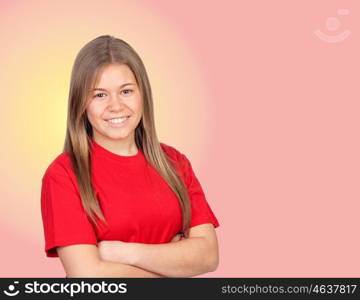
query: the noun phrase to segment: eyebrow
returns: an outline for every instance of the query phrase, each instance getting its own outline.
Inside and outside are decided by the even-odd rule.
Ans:
[[[120,86],[120,88],[121,88],[128,85],[134,85],[134,83],[132,83],[128,82],[130,83],[125,83]],[[98,90],[102,91],[106,91],[106,89],[100,88],[94,88],[93,91]]]

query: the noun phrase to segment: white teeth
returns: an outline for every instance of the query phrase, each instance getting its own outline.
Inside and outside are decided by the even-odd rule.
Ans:
[[[121,118],[108,120],[108,122],[115,123],[120,123],[126,120],[128,117],[123,117],[125,118]]]

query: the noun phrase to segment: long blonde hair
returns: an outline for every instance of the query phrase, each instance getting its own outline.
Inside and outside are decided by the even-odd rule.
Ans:
[[[83,207],[92,222],[96,225],[98,218],[107,224],[94,191],[91,179],[91,167],[90,150],[93,134],[92,127],[86,115],[87,100],[89,92],[93,88],[97,77],[103,68],[112,63],[125,64],[132,70],[140,89],[143,102],[143,115],[135,131],[135,140],[137,147],[142,150],[148,162],[158,171],[160,175],[168,184],[179,200],[182,212],[182,232],[187,238],[191,217],[191,207],[187,190],[184,184],[171,161],[162,149],[155,130],[154,113],[151,88],[145,67],[140,57],[130,45],[124,41],[109,35],[102,35],[89,42],[81,49],[76,57],[72,70],[69,94],[66,136],[63,151],[68,152],[70,156],[75,175],[76,175]]]

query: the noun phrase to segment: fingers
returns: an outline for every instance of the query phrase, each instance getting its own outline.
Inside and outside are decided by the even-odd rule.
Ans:
[[[181,234],[176,234],[171,241],[172,242],[176,242],[180,240],[181,240]]]

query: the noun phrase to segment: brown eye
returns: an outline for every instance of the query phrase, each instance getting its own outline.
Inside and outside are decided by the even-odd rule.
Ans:
[[[104,93],[99,93],[97,94],[93,97],[97,97],[100,95],[104,95]],[[103,97],[98,97],[100,98],[101,98]]]
[[[133,90],[131,89],[126,89],[121,92],[127,91],[129,91],[133,92]],[[129,93],[124,93],[127,94],[131,94]]]

